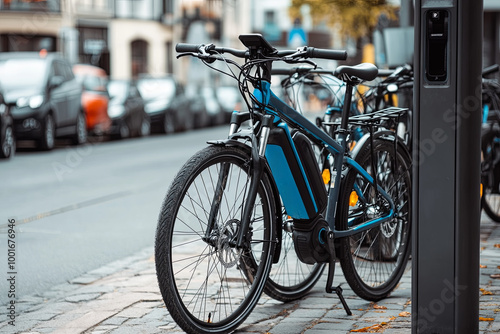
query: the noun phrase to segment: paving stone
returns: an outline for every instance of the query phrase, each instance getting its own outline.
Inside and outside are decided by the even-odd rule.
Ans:
[[[326,330],[324,331],[333,330],[343,330],[344,332],[348,332],[352,327],[353,324],[352,321],[339,320],[327,321],[322,320],[314,325],[311,329],[318,330]],[[307,330],[306,333],[308,333]]]
[[[78,303],[92,300],[97,299],[97,298],[102,295],[99,293],[85,293],[83,294],[75,295],[67,297],[64,299],[68,302],[74,303]]]
[[[113,316],[101,322],[101,325],[119,326],[121,325],[128,320],[129,320],[129,318],[117,316]]]
[[[132,256],[115,262],[86,274],[66,284],[62,284],[41,295],[25,296],[19,300],[19,315],[16,321],[16,332],[37,333],[111,333],[116,334],[125,333],[184,333],[175,323],[166,309],[158,288],[155,272],[153,249],[150,247]],[[409,265],[397,288],[390,297],[377,303],[386,309],[374,309],[374,304],[358,298],[346,283],[339,265],[336,265],[335,284],[342,284],[344,296],[353,313],[352,317],[346,314],[336,294],[325,293],[326,274],[321,277],[317,284],[305,298],[289,303],[283,303],[263,295],[255,309],[235,333],[242,334],[258,333],[287,334],[299,333],[312,334],[327,334],[348,333],[350,329],[365,327],[383,322],[389,323],[383,333],[390,334],[411,332],[411,316],[405,317],[399,315],[403,311],[411,313],[411,265]],[[480,314],[486,318],[493,318],[494,321],[480,321],[480,334],[500,333],[500,279],[490,278],[491,273],[500,273],[499,265],[500,251],[492,245],[500,243],[500,226],[486,221],[486,227],[481,226],[482,238],[490,238],[480,245],[485,248],[481,253],[481,263],[489,266],[481,271],[480,286],[494,295],[480,295]],[[9,333],[4,320],[0,325],[0,333]],[[0,308],[0,315],[5,316],[5,311]]]

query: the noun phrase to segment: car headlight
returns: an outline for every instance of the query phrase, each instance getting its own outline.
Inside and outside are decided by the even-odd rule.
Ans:
[[[29,98],[25,97],[20,97],[22,98],[19,98],[16,102],[17,107],[22,108],[22,107],[26,107],[29,103]]]
[[[32,96],[29,100],[29,104],[30,108],[34,109],[38,108],[43,104],[44,100],[44,99],[43,95],[34,95],[36,96]]]
[[[124,114],[125,110],[124,106],[120,105],[110,105],[108,108],[108,115],[110,118],[114,118],[122,116]]]
[[[21,108],[24,107],[28,106],[33,109],[39,108],[43,103],[44,99],[43,95],[34,95],[36,96],[28,97],[23,97],[19,98],[16,102],[17,107]]]

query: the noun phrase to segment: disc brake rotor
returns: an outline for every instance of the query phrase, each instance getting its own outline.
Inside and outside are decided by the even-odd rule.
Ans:
[[[237,234],[238,228],[241,223],[237,220],[233,219],[219,226],[219,237],[217,243],[217,252],[219,260],[224,267],[229,268],[235,266],[239,261],[241,256],[242,250],[230,245],[230,242],[234,239]]]

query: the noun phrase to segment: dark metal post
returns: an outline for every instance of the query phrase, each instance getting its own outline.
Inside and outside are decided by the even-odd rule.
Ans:
[[[480,143],[481,109],[482,27],[483,23],[482,1],[472,0],[415,0],[415,57],[414,64],[415,76],[414,97],[415,113],[413,131],[413,216],[412,333],[477,333],[479,328],[479,232],[480,210]]]

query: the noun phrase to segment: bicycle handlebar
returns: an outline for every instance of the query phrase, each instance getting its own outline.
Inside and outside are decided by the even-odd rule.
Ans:
[[[339,50],[321,49],[312,47],[308,47],[306,53],[306,58],[318,58],[336,60],[346,60],[347,58],[347,52],[344,50]]]
[[[213,45],[196,44],[182,43],[178,43],[175,48],[176,52],[181,53],[199,53],[201,48],[208,48],[204,51],[213,51],[217,53],[228,53],[232,54],[237,57],[244,58],[247,54],[247,50],[239,50],[230,48],[216,47]]]
[[[308,73],[315,74],[328,74],[333,75],[334,72],[330,70],[319,69],[315,69],[303,67],[295,67],[293,68],[289,68],[287,69],[283,68],[279,69],[275,69],[273,68],[271,72],[272,75],[284,75],[291,76],[297,73],[298,74],[304,74]]]
[[[202,44],[194,44],[182,43],[178,43],[175,48],[176,52],[182,53],[185,52],[199,52],[200,48],[204,45]]]
[[[493,64],[495,65],[492,65],[483,69],[482,72],[482,76],[488,75],[496,72],[499,71],[500,67],[498,64]]]
[[[344,50],[338,50],[320,49],[312,47],[304,47],[303,50],[284,50],[278,51],[274,54],[269,55],[270,57],[275,55],[279,57],[291,56],[295,58],[318,58],[334,60],[347,60],[347,52]],[[248,50],[241,50],[221,47],[217,47],[212,44],[210,45],[198,44],[178,43],[176,46],[176,52],[183,53],[199,53],[203,47],[207,53],[213,52],[218,53],[229,53],[237,57],[243,58],[248,57],[249,53]]]

